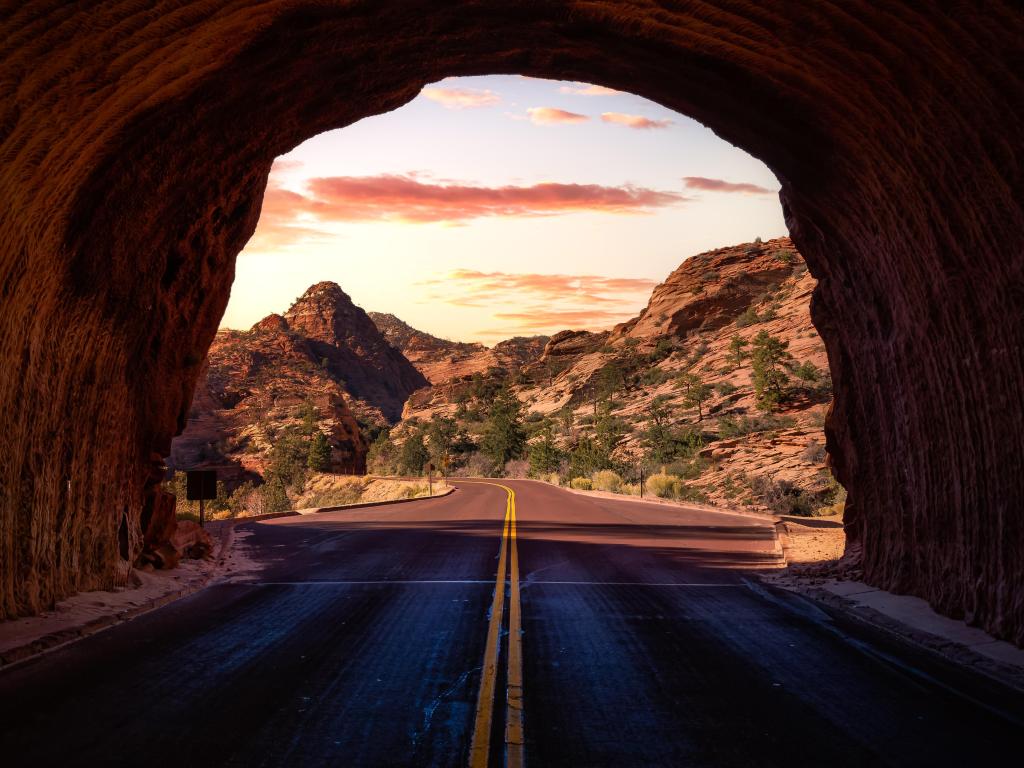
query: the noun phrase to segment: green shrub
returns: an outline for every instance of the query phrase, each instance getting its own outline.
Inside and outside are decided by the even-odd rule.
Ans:
[[[723,439],[743,436],[754,433],[771,431],[793,427],[796,423],[794,418],[787,416],[779,416],[772,414],[765,414],[751,417],[747,416],[736,417],[730,416],[721,417],[718,421],[719,436]]]
[[[592,482],[590,478],[580,477],[575,477],[570,482],[570,487],[577,490],[592,490]]]
[[[592,487],[597,490],[607,491],[614,493],[618,493],[622,487],[623,481],[621,477],[615,472],[611,470],[601,470],[592,474]]]
[[[742,314],[738,316],[735,322],[736,326],[741,328],[749,326],[759,322],[760,318],[753,306],[749,306]]]

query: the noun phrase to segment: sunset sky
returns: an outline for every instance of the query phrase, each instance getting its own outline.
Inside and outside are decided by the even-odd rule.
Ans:
[[[333,279],[364,309],[394,313],[417,328],[449,339],[490,343],[516,335],[549,334],[565,328],[603,329],[633,316],[646,304],[651,288],[689,256],[714,247],[786,234],[775,177],[764,165],[694,121],[639,97],[597,86],[510,76],[455,78],[431,85],[405,107],[310,139],[274,163],[257,232],[237,259],[237,275],[222,327],[247,328],[272,311],[281,312],[312,283]]]

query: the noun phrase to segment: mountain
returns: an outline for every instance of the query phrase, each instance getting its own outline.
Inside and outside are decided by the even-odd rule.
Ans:
[[[281,435],[300,426],[307,403],[313,404],[319,428],[327,434],[332,448],[332,470],[351,474],[365,471],[367,444],[344,387],[319,362],[319,357],[309,340],[289,329],[286,319],[280,315],[270,315],[245,332],[224,329],[217,334],[207,356],[205,372],[195,393],[185,431],[173,440],[167,466],[179,470],[200,468],[217,469],[219,478],[232,487],[246,480],[257,480],[264,475],[272,446]]]
[[[364,310],[356,306],[335,282],[321,282],[310,287],[284,315],[288,328],[306,339],[321,365],[341,382],[354,400],[357,413],[367,420],[378,423],[395,421],[400,417],[404,403],[412,392],[429,384],[426,378],[399,350],[392,346]]]
[[[398,438],[413,424],[427,422],[435,415],[458,417],[468,411],[470,436],[487,404],[474,405],[473,393],[482,389],[472,374],[496,384],[509,381],[535,424],[550,416],[573,426],[559,430],[559,442],[567,449],[593,433],[599,398],[611,407],[610,415],[625,432],[614,453],[620,464],[636,467],[650,455],[649,430],[655,403],[667,410],[670,429],[697,431],[702,445],[697,476],[686,478],[696,497],[732,506],[744,500],[756,506],[785,506],[786,500],[768,498],[772,493],[823,501],[836,489],[824,464],[823,414],[832,396],[825,348],[811,322],[809,308],[815,282],[789,238],[780,238],[716,249],[688,258],[654,290],[646,308],[636,317],[605,332],[567,330],[550,337],[538,354],[526,355],[507,379],[483,366],[452,368],[459,374],[444,381],[435,373],[433,387],[415,392],[406,405]],[[785,397],[769,414],[762,411],[756,402],[750,359],[751,343],[761,331],[786,343],[789,358],[784,361],[788,383]],[[687,401],[687,374],[711,390],[699,410]],[[742,343],[740,361],[730,345],[737,335]],[[438,365],[436,359],[417,365]]]
[[[270,315],[248,331],[221,331],[210,350],[205,379],[195,394],[187,430],[173,442],[170,465],[180,468],[206,464],[247,476],[263,472],[272,444],[297,426],[308,399],[316,406],[321,427],[332,436],[334,471],[361,471],[366,461],[368,434],[376,425],[395,424],[390,437],[397,445],[436,416],[455,418],[463,454],[451,463],[480,473],[489,469],[471,446],[479,444],[493,393],[507,384],[523,403],[531,431],[552,428],[558,445],[569,454],[598,434],[599,423],[615,425],[614,461],[628,480],[662,465],[685,479],[687,498],[734,506],[741,503],[777,511],[824,508],[837,490],[824,464],[823,416],[832,396],[825,349],[810,320],[809,305],[815,282],[788,237],[716,249],[687,258],[654,291],[640,315],[607,331],[566,330],[549,337],[516,337],[492,346],[449,341],[415,329],[392,314],[363,312],[335,283],[316,283],[282,315]],[[760,407],[752,375],[751,349],[759,333],[785,346],[779,368],[786,382],[778,401],[767,412]],[[655,451],[651,429],[660,423],[676,443],[689,441],[683,453]],[[699,405],[690,397],[695,387],[703,393]]]
[[[516,337],[500,342],[491,349],[479,343],[456,342],[445,340],[414,328],[392,314],[369,311],[368,315],[388,341],[396,348],[435,386],[493,368],[516,370],[533,359],[539,354],[547,340],[546,336]]]
[[[194,396],[186,429],[173,442],[168,465],[174,469],[213,468],[230,484],[262,476],[273,444],[284,433],[299,426],[309,402],[315,407],[320,429],[328,434],[332,449],[332,470],[353,473],[364,472],[367,443],[364,425],[382,425],[396,421],[410,393],[429,384],[414,366],[386,340],[373,322],[336,283],[324,282],[311,286],[283,315],[271,314],[247,331],[223,330],[217,334],[208,354],[205,373]]]

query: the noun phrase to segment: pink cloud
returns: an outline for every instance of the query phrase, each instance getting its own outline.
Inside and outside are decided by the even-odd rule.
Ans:
[[[589,121],[588,116],[552,107],[533,107],[526,109],[530,119],[534,124],[539,125],[576,124]]]
[[[668,119],[660,119],[656,120],[637,115],[613,112],[604,112],[601,116],[602,121],[610,123],[619,124],[634,129],[661,129],[669,127],[673,121]]]
[[[444,222],[457,223],[484,217],[538,217],[580,212],[594,212],[620,214],[642,214],[688,201],[683,194],[628,185],[610,186],[587,184],[542,183],[528,186],[511,185],[492,187],[453,183],[439,183],[404,175],[381,175],[365,177],[322,177],[308,180],[306,192],[283,189],[272,181],[267,189],[257,233],[279,242],[300,227],[307,233],[324,224],[333,222],[392,221],[415,223]]]
[[[574,83],[576,84],[559,87],[559,91],[564,94],[586,96],[604,96],[621,95],[622,92],[604,86],[584,83]]]
[[[494,106],[502,100],[498,94],[488,89],[448,88],[440,87],[428,87],[421,90],[421,95],[449,109],[461,109]]]
[[[551,333],[568,328],[592,330],[606,328],[634,317],[639,311],[634,307],[617,311],[588,308],[560,309],[551,309],[536,305],[523,312],[499,312],[494,314],[495,319],[509,323],[503,334],[506,338],[509,333]]]
[[[749,183],[735,183],[717,179],[695,176],[683,177],[686,188],[704,191],[746,194],[775,194],[777,191]]]

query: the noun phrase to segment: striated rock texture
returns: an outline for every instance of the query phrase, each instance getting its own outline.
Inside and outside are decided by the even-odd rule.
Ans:
[[[640,94],[695,118],[767,163],[779,178],[790,232],[818,281],[812,315],[828,350],[837,393],[827,429],[834,470],[849,492],[847,533],[869,583],[925,597],[944,613],[966,617],[1001,636],[1024,642],[1024,209],[1023,17],[1018,3],[957,4],[804,3],[709,0],[670,4],[647,0],[488,0],[450,5],[418,0],[166,0],[83,4],[38,0],[5,11],[0,22],[0,324],[0,617],[36,611],[73,590],[111,585],[120,559],[117,530],[124,523],[129,556],[141,547],[140,515],[150,507],[172,437],[184,427],[191,396],[229,294],[235,256],[253,231],[272,158],[318,132],[398,107],[428,83],[451,75],[510,73],[591,81]]]
[[[502,368],[508,371],[516,370],[535,359],[547,340],[546,336],[516,337],[500,342],[491,349],[480,343],[455,342],[439,338],[414,328],[393,314],[369,312],[368,315],[388,341],[406,357],[424,376],[433,385],[438,385],[486,371],[491,368]]]
[[[763,294],[775,290],[792,274],[794,261],[800,260],[789,238],[782,238],[765,244],[748,244],[715,250],[687,259],[662,283],[655,288],[647,306],[639,317],[616,328],[611,340],[623,337],[650,340],[662,336],[685,337],[690,331],[713,331],[730,324]]]
[[[274,440],[287,426],[299,426],[307,402],[316,408],[317,427],[327,435],[332,449],[331,471],[339,473],[364,473],[367,444],[355,416],[342,381],[322,364],[323,357],[310,339],[289,328],[287,319],[272,313],[247,332],[220,330],[209,351],[206,369],[195,392],[185,431],[173,440],[167,465],[176,470],[203,468],[215,469],[231,490],[245,480],[263,476]]]
[[[705,501],[733,507],[741,503],[767,511],[765,489],[781,482],[804,495],[807,504],[826,506],[835,490],[824,462],[824,415],[831,398],[825,347],[810,321],[810,299],[816,283],[789,237],[720,248],[688,258],[655,290],[641,315],[606,332],[562,331],[513,371],[514,390],[532,414],[556,415],[565,407],[573,411],[573,428],[559,430],[555,440],[568,448],[582,435],[593,436],[593,395],[603,387],[602,371],[613,365],[629,383],[615,390],[611,413],[629,428],[615,455],[627,466],[636,466],[650,452],[645,440],[655,397],[669,408],[668,426],[677,430],[700,428],[706,447],[700,455],[708,460],[698,476],[688,478],[688,483]],[[768,419],[756,406],[749,357],[751,340],[762,330],[784,341],[790,354],[787,395]],[[455,418],[474,390],[472,378],[465,376],[417,392],[407,401],[403,417],[425,421],[436,413]],[[685,372],[696,375],[712,389],[700,413],[687,400],[678,378]],[[725,421],[759,420],[761,425],[744,435],[728,434],[729,423]],[[729,344],[735,335],[747,342],[744,360],[736,362]],[[795,368],[809,364],[821,372],[810,381],[800,380]],[[481,368],[484,378],[503,378]]]

